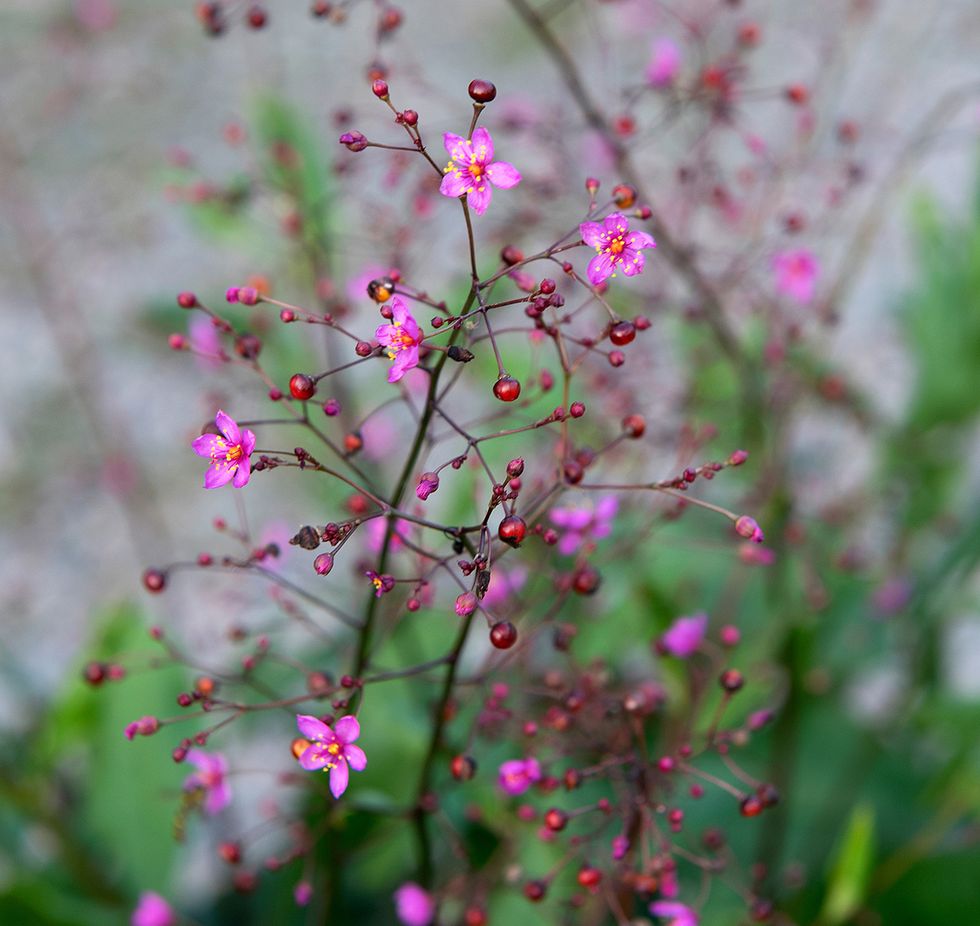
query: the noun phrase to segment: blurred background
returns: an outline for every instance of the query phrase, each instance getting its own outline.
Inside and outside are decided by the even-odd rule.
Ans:
[[[87,660],[133,654],[146,665],[144,625],[163,620],[199,643],[220,639],[228,597],[184,588],[148,604],[139,583],[144,567],[197,553],[212,518],[241,516],[228,497],[199,491],[200,465],[187,446],[217,404],[244,383],[167,349],[167,334],[189,331],[174,294],[189,288],[218,303],[225,289],[260,274],[299,305],[338,290],[399,254],[438,292],[447,270],[424,263],[431,244],[407,240],[379,255],[370,226],[384,220],[384,190],[340,189],[338,131],[384,124],[363,75],[378,53],[375,4],[351,4],[344,23],[313,20],[304,2],[271,2],[265,30],[235,24],[218,42],[205,37],[190,2],[162,0],[6,0],[0,7],[0,344],[0,518],[0,922],[57,924],[122,923],[139,889],[183,886],[204,922],[259,922],[269,909],[220,906],[223,891],[199,851],[178,862],[170,836],[173,809],[147,793],[178,794],[179,776],[125,747],[123,724],[170,701],[181,677],[149,672],[95,697],[80,675]],[[811,581],[813,613],[775,615],[761,591],[740,607],[768,610],[769,653],[805,680],[788,737],[806,742],[792,770],[797,804],[788,835],[800,921],[881,923],[980,922],[977,812],[980,807],[980,585],[980,191],[976,140],[980,119],[980,8],[974,1],[827,3],[826,20],[862,18],[858,36],[812,35],[815,4],[744,2],[737,15],[757,19],[770,36],[753,66],[768,87],[817,75],[829,43],[849,41],[839,83],[824,88],[835,108],[874,128],[861,169],[891,185],[863,242],[869,249],[816,353],[790,359],[826,401],[806,406],[789,424],[794,489],[820,552],[791,581]],[[554,70],[534,52],[525,28],[506,3],[448,4],[416,0],[384,55],[400,86],[400,105],[414,105],[439,127],[458,112],[472,76],[492,77],[515,123],[527,97],[556,94]],[[344,258],[319,275],[289,233],[293,202],[263,158],[261,145],[282,134],[302,147],[335,211],[324,219]],[[606,48],[605,69],[643,67],[652,39],[674,23],[659,3],[591,3],[569,13],[569,42]],[[254,530],[285,533],[302,521],[307,496],[298,488],[248,510]],[[578,177],[609,168],[584,132],[567,154]],[[723,420],[733,399],[721,386],[695,412]],[[918,144],[905,145],[910,128],[942,101],[949,101]],[[821,229],[829,265],[855,229]],[[309,346],[283,346],[278,373],[287,375]],[[863,524],[846,523],[852,502],[867,514]],[[724,576],[701,578],[722,596]],[[664,141],[664,161],[686,142]],[[630,40],[624,61],[608,50]],[[779,618],[792,632],[769,630]]]

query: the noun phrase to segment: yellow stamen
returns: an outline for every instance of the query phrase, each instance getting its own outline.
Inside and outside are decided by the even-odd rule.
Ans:
[[[611,254],[618,255],[625,249],[625,243],[622,237],[618,237],[609,243],[608,248]]]

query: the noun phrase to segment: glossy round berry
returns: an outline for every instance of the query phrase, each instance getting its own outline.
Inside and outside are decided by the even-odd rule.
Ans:
[[[563,830],[566,826],[568,822],[568,814],[556,808],[551,808],[545,813],[544,820],[545,826],[550,830],[556,832]]]
[[[290,378],[289,385],[289,389],[291,394],[295,399],[303,401],[311,399],[316,392],[316,383],[313,378],[305,374],[297,373]]]
[[[634,324],[628,321],[620,321],[611,327],[609,334],[610,341],[617,346],[622,346],[628,344],[634,340],[636,331]]]
[[[612,188],[613,199],[617,207],[625,209],[633,206],[636,202],[637,192],[635,188],[626,184],[618,184]]]
[[[166,583],[166,573],[158,569],[150,568],[144,571],[142,579],[145,588],[152,593],[159,593],[164,590]]]
[[[589,866],[583,866],[577,874],[577,878],[578,884],[582,887],[590,890],[597,887],[600,883],[602,879],[602,873],[599,869]]]
[[[465,755],[457,755],[452,758],[450,766],[451,773],[456,780],[461,781],[468,781],[472,779],[476,772],[477,765],[475,761],[472,757]]]
[[[177,297],[177,302],[180,307],[186,309],[194,308],[198,304],[196,295],[191,292],[181,292]]]
[[[498,536],[500,540],[512,547],[517,548],[525,538],[527,531],[526,522],[520,517],[516,515],[510,515],[502,520],[498,528]]]
[[[497,399],[504,402],[513,402],[519,397],[521,390],[521,385],[519,381],[505,374],[494,383],[493,392]]]
[[[518,636],[517,628],[509,621],[501,621],[492,626],[490,632],[490,642],[495,648],[502,649],[509,649],[516,643]]]
[[[623,431],[628,437],[636,439],[642,437],[645,432],[645,420],[642,415],[633,414],[625,417],[622,422]]]
[[[765,805],[761,799],[756,794],[751,794],[744,797],[740,803],[740,813],[746,817],[753,817],[760,814],[763,810]]]
[[[486,104],[494,100],[497,93],[495,85],[489,81],[478,79],[473,79],[468,86],[468,92],[472,100],[477,103]]]
[[[590,595],[595,593],[601,584],[601,576],[598,570],[589,564],[585,564],[575,571],[572,582],[572,587],[575,592],[581,595]]]
[[[525,884],[523,891],[526,898],[533,902],[539,902],[544,899],[547,892],[547,882],[540,880],[532,880]]]
[[[344,437],[343,441],[345,449],[349,454],[353,454],[359,451],[363,446],[363,439],[359,433],[355,432],[351,432]]]

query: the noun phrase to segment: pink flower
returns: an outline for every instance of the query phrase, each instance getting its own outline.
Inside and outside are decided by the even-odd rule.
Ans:
[[[416,494],[419,500],[425,501],[429,496],[438,489],[440,483],[438,475],[433,472],[426,472],[421,475],[420,480],[416,489]]]
[[[382,595],[392,590],[395,584],[395,580],[391,575],[385,574],[379,574],[369,569],[365,574],[373,583],[375,590],[375,595],[380,598]]]
[[[223,351],[220,337],[216,328],[210,318],[195,313],[188,319],[188,337],[196,362],[201,369],[208,370],[221,366],[222,362]]]
[[[302,880],[295,885],[293,893],[294,899],[297,906],[304,907],[308,905],[313,895],[313,887],[308,881]]]
[[[675,620],[660,639],[660,644],[667,653],[679,658],[688,658],[698,649],[705,635],[709,617],[703,612],[689,617],[680,617]]]
[[[444,133],[444,145],[451,159],[444,171],[445,175],[441,183],[440,192],[447,197],[467,196],[467,202],[478,216],[486,212],[492,197],[491,184],[501,189],[509,189],[521,182],[521,175],[513,165],[507,162],[493,161],[494,149],[492,138],[486,129],[479,127],[473,132],[472,142],[452,133]]]
[[[526,791],[536,782],[540,780],[542,776],[539,761],[534,758],[509,760],[501,764],[498,771],[498,785],[507,795],[516,796],[522,794]]]
[[[248,483],[250,476],[250,455],[254,449],[256,440],[255,434],[249,429],[240,430],[236,422],[220,409],[216,414],[215,423],[221,432],[220,436],[209,433],[201,435],[192,444],[194,451],[200,456],[210,458],[211,462],[205,476],[204,487],[210,489],[220,487],[231,481],[236,488],[244,487]]]
[[[613,860],[618,861],[624,858],[630,846],[629,839],[624,835],[616,835],[612,841],[612,856]]]
[[[432,923],[435,911],[433,900],[423,888],[414,882],[408,882],[399,887],[394,894],[397,918],[406,926],[428,926]]]
[[[226,779],[228,769],[226,759],[218,753],[210,754],[198,749],[192,749],[187,752],[186,760],[197,767],[198,771],[191,774],[184,780],[183,787],[185,791],[201,790],[205,792],[203,808],[208,815],[216,815],[231,802],[231,790]]]
[[[173,911],[167,902],[159,895],[153,892],[141,892],[138,904],[131,917],[131,926],[172,926],[175,922],[175,917]]]
[[[814,296],[817,276],[819,272],[819,264],[813,253],[809,250],[801,249],[793,251],[783,251],[773,256],[772,265],[775,276],[775,284],[776,290],[802,305],[810,303]]]
[[[313,716],[297,715],[297,725],[301,735],[310,741],[310,746],[303,751],[299,758],[300,765],[305,769],[311,771],[323,769],[329,773],[329,787],[335,798],[339,798],[347,789],[349,777],[349,767],[361,772],[366,766],[366,756],[361,748],[352,744],[360,736],[360,725],[354,716],[347,716],[340,718],[333,729]]]
[[[124,734],[128,740],[133,740],[136,735],[145,736],[149,736],[157,732],[160,726],[159,720],[154,716],[144,716],[138,720],[127,724],[124,730]]]
[[[588,539],[600,539],[608,536],[612,528],[612,523],[618,509],[618,501],[616,496],[603,496],[594,506],[590,503],[586,506],[559,508],[553,509],[548,516],[552,523],[565,530],[558,544],[559,551],[566,556],[572,554]]]
[[[423,339],[422,331],[404,303],[399,297],[395,296],[390,303],[393,315],[391,324],[380,325],[376,330],[376,337],[381,344],[388,349],[388,358],[395,361],[389,371],[388,382],[393,383],[399,381],[407,371],[419,366],[419,347]]]
[[[596,248],[597,254],[590,262],[586,271],[592,285],[598,285],[614,274],[618,265],[622,265],[623,272],[628,276],[638,275],[644,268],[644,255],[639,252],[643,249],[656,247],[654,239],[646,232],[630,232],[628,219],[620,213],[614,213],[604,219],[603,223],[587,222],[580,225],[580,232],[586,245]]]
[[[379,554],[382,549],[388,525],[388,519],[381,517],[375,517],[362,526],[366,533],[368,550]],[[412,524],[404,519],[396,519],[389,546],[390,552],[395,552],[404,547],[405,541],[410,535]]]
[[[667,38],[662,38],[654,41],[651,60],[647,68],[646,75],[647,80],[653,87],[666,87],[673,83],[680,68],[681,58],[680,48],[675,42]]]
[[[492,571],[490,581],[483,599],[484,608],[491,609],[501,605],[508,597],[517,593],[525,585],[528,575],[527,571],[524,567],[518,566],[508,571],[504,571],[498,568]]]
[[[764,539],[764,535],[758,524],[752,517],[745,515],[741,515],[736,520],[734,526],[736,531],[739,535],[756,543],[762,543]]]
[[[670,920],[666,926],[698,926],[699,919],[694,910],[683,904],[673,901],[660,900],[652,903],[649,909],[653,915]]]

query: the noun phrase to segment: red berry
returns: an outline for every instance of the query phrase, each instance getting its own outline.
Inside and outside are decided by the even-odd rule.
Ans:
[[[468,86],[468,93],[475,103],[485,104],[494,100],[497,92],[494,84],[488,81],[479,79],[473,79]]]
[[[166,575],[163,571],[149,567],[143,574],[142,580],[144,585],[147,590],[153,593],[159,593],[164,590],[166,583]]]
[[[728,669],[723,672],[719,679],[720,684],[727,693],[733,694],[741,689],[744,684],[744,678],[739,670],[733,669]]]
[[[645,420],[642,415],[633,414],[625,417],[622,422],[623,430],[627,436],[636,439],[642,437],[645,431]]]
[[[748,817],[752,817],[758,815],[763,811],[764,807],[763,801],[755,794],[751,794],[742,799],[740,806],[740,811],[743,816]]]
[[[540,880],[533,880],[524,885],[523,891],[528,900],[535,902],[539,902],[545,897],[547,890],[547,882]]]
[[[261,29],[267,24],[267,15],[265,10],[257,5],[253,5],[249,10],[247,16],[247,20],[250,27],[254,29]]]
[[[453,757],[450,764],[450,769],[453,776],[456,780],[463,781],[471,780],[475,774],[477,766],[475,761],[472,757],[465,755],[458,755]]]
[[[198,304],[196,295],[191,292],[181,292],[177,297],[178,304],[181,308],[188,309],[194,308]]]
[[[508,649],[512,647],[516,641],[518,636],[517,628],[509,621],[501,621],[492,626],[490,632],[490,641],[493,646],[499,649]]]
[[[241,850],[239,844],[232,842],[223,842],[219,844],[218,851],[222,860],[231,865],[237,865],[241,860]]]
[[[591,889],[597,887],[602,879],[602,873],[599,869],[589,866],[583,866],[577,874],[577,880],[580,886],[584,888]]]
[[[591,595],[598,589],[601,582],[601,576],[598,570],[588,564],[586,564],[577,569],[573,577],[572,586],[575,592],[582,595]]]
[[[549,829],[555,832],[563,830],[568,822],[568,815],[564,812],[556,808],[551,808],[546,813],[544,817],[545,826]]]
[[[522,251],[513,245],[506,245],[501,252],[501,259],[507,265],[512,266],[524,260],[524,255]]]
[[[104,681],[107,675],[107,671],[106,667],[103,663],[93,662],[89,662],[85,667],[83,674],[85,681],[93,686],[98,686]]]
[[[303,401],[311,399],[316,391],[316,383],[313,378],[305,374],[297,373],[290,378],[289,385],[289,389],[291,394],[295,399]]]
[[[569,414],[574,418],[580,418],[585,414],[586,408],[582,402],[573,402],[569,408]]]
[[[493,392],[497,399],[504,402],[513,402],[519,397],[521,390],[520,382],[512,377],[505,374],[496,381],[493,387]]]
[[[614,367],[621,367],[625,362],[625,355],[620,350],[613,350],[608,356],[609,363]]]
[[[486,926],[487,922],[487,918],[486,914],[481,908],[475,907],[469,907],[464,914],[464,926]]]
[[[623,346],[633,341],[635,337],[635,327],[631,322],[625,321],[620,321],[610,328],[609,336],[612,343],[618,346]]]
[[[786,98],[794,105],[805,105],[809,100],[809,91],[805,85],[797,83],[787,87],[785,91]]]
[[[356,432],[351,432],[345,436],[343,441],[345,449],[349,454],[353,454],[359,451],[363,446],[363,440],[360,434]]]
[[[620,208],[630,208],[636,203],[637,192],[635,188],[629,185],[623,184],[618,184],[612,188],[612,193],[615,204]]]
[[[517,548],[525,538],[527,531],[526,522],[520,517],[516,515],[510,515],[502,520],[498,528],[498,536],[500,540],[506,543],[513,548]]]

